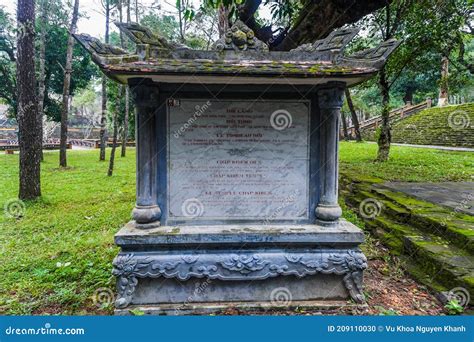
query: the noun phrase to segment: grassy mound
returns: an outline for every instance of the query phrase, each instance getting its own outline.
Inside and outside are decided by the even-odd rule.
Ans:
[[[468,104],[429,108],[403,120],[398,121],[393,124],[392,135],[392,141],[398,143],[403,143],[427,145],[453,146],[474,147],[474,103],[468,103]]]

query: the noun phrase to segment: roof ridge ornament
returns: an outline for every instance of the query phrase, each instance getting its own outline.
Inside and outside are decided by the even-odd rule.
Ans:
[[[386,62],[391,53],[401,44],[401,40],[392,39],[383,42],[378,46],[374,48],[363,50],[355,53],[347,57],[343,57],[341,60],[341,64],[354,65],[369,66],[378,69],[382,68]]]
[[[167,50],[184,49],[190,49],[186,46],[181,44],[174,43],[169,41],[163,37],[155,33],[148,28],[134,22],[126,23],[118,21],[114,23],[119,29],[122,32],[134,43],[137,45],[148,45],[159,48]]]
[[[122,32],[131,40],[136,44],[146,44],[162,48],[168,49],[172,49],[174,47],[164,38],[159,36],[154,33],[149,29],[145,27],[133,22],[129,23],[119,22],[113,22],[119,29]]]
[[[108,44],[102,42],[98,39],[87,34],[72,34],[76,39],[89,53],[99,55],[104,57],[108,56],[122,56],[129,55],[129,53],[121,48]]]
[[[339,55],[350,42],[359,32],[359,28],[346,28],[344,29],[339,29],[331,32],[327,37],[323,39],[317,40],[313,43],[309,43],[301,45],[290,51],[317,52],[321,52],[330,51]]]
[[[265,51],[269,50],[268,46],[263,42],[257,39],[253,30],[248,27],[245,23],[240,20],[238,20],[226,31],[225,35],[214,44],[214,48],[219,51],[227,50],[242,51],[250,50]]]

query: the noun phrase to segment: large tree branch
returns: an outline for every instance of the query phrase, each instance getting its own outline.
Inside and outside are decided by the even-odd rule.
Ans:
[[[271,26],[265,26],[263,27],[258,24],[255,18],[255,14],[262,2],[262,0],[246,0],[242,5],[238,6],[238,15],[240,20],[244,22],[247,26],[253,30],[255,34],[258,39],[267,43],[270,42],[273,37],[272,30]]]
[[[307,0],[301,11],[295,24],[288,34],[274,50],[290,50],[302,44],[311,42],[326,37],[331,31],[344,25],[354,23],[366,15],[385,6],[386,4],[391,2],[391,0]]]

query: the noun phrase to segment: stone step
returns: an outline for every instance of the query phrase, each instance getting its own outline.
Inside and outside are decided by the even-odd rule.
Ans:
[[[374,187],[370,193],[378,200],[382,203],[384,212],[393,219],[403,224],[407,224],[429,233],[440,237],[462,249],[474,254],[474,218],[468,214],[456,213],[452,210],[410,197],[401,193],[396,193],[390,190],[379,187]]]
[[[407,266],[406,270],[418,280],[433,289],[440,292],[448,291],[457,287],[462,287],[474,294],[474,256],[449,242],[437,236],[418,229],[414,227],[394,221],[384,215],[381,215],[371,220],[366,220],[366,227],[390,249],[391,254],[400,256]]]
[[[471,223],[473,218],[455,214],[448,220],[441,220],[454,211],[410,197],[401,193],[391,191],[383,187],[380,182],[368,181],[357,179],[352,180],[348,177],[341,181],[341,196],[349,206],[359,213],[365,224],[367,230],[389,248],[391,254],[399,256],[404,265],[404,269],[416,279],[435,291],[442,293],[457,287],[461,287],[474,294],[474,255],[472,242],[474,227]],[[373,218],[365,217],[361,212],[361,203],[367,199],[378,202],[382,209]],[[474,299],[470,303],[474,304]]]

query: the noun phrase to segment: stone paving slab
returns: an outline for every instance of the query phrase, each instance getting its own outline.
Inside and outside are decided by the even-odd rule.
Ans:
[[[414,197],[461,212],[474,216],[474,182],[444,182],[440,183],[418,182],[387,182],[382,185],[392,190],[402,192]]]

